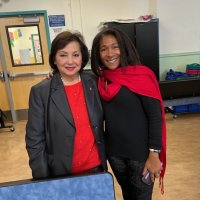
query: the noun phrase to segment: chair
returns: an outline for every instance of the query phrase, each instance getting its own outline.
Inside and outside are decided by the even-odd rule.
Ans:
[[[7,117],[6,116],[0,108],[0,128],[9,128],[11,132],[12,130],[12,132],[15,131],[15,127],[12,125],[5,125],[4,118],[6,119]]]

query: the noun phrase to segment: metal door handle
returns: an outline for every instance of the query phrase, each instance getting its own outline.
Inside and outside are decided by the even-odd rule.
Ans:
[[[14,80],[14,78],[19,77],[26,77],[33,76],[42,75],[46,75],[50,72],[48,71],[45,71],[41,72],[36,72],[22,73],[16,73],[10,72],[8,73],[10,80]]]
[[[0,79],[3,81],[5,81],[4,75],[3,71],[0,71]]]

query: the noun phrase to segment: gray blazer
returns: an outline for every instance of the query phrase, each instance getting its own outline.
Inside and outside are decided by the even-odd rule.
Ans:
[[[70,175],[72,168],[72,160],[74,144],[75,126],[69,104],[64,89],[64,87],[59,74],[55,74],[51,80],[44,80],[31,88],[29,102],[28,121],[26,127],[26,134],[25,138],[27,151],[29,156],[29,164],[32,170],[32,174],[33,178],[51,177],[55,176]],[[96,77],[89,72],[81,72],[80,74],[83,86],[86,103],[93,132],[98,148],[103,168],[107,170],[105,151],[105,147],[103,127],[103,111],[97,88]]]

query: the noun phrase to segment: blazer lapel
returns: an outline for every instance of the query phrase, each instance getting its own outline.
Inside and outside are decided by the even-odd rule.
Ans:
[[[51,91],[51,95],[50,97],[55,104],[58,109],[60,112],[69,123],[73,126],[75,126],[71,111],[69,104],[67,100],[67,96],[66,96],[62,81],[61,80],[59,76],[59,74],[55,74],[52,78]]]

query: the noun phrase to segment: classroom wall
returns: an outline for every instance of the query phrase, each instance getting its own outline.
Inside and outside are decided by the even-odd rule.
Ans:
[[[6,3],[3,3],[0,8],[0,12],[30,11],[31,10],[47,10],[47,15],[58,15],[62,14],[65,15],[66,25],[65,27],[56,27],[63,30],[67,29],[78,30],[85,35],[86,43],[90,50],[91,46],[92,40],[97,32],[99,23],[106,20],[115,19],[136,19],[141,15],[152,14],[158,18],[159,18],[159,39],[160,61],[160,74],[161,80],[163,80],[167,71],[171,68],[175,70],[185,71],[186,64],[196,62],[200,63],[200,28],[199,24],[200,18],[199,12],[200,4],[200,0],[166,0],[168,1],[160,0],[102,0],[100,1],[88,0],[23,0],[11,0]],[[56,34],[55,32],[56,28],[50,27],[50,35],[52,41]]]
[[[90,49],[92,40],[98,31],[98,27],[99,23],[105,20],[112,19],[125,19],[129,18],[133,19],[137,18],[141,15],[148,14],[149,10],[148,11],[149,0],[108,0],[110,1],[104,0],[99,1],[89,0],[33,0],[16,0],[10,0],[9,2],[5,3],[0,8],[0,12],[14,12],[19,11],[42,10],[47,10],[47,15],[58,15],[65,14],[66,26],[61,28],[64,30],[67,29],[78,30],[84,34],[87,44]],[[53,28],[50,27],[51,41],[55,36]]]
[[[200,0],[169,0],[165,1],[161,0],[157,0],[157,16],[159,19],[159,34],[160,56],[160,80],[164,80],[166,74],[169,69],[173,69],[173,70],[185,72],[187,64],[196,63],[200,63],[200,14],[199,16]]]
[[[72,1],[71,0],[72,4],[73,24],[73,28],[77,29],[79,28],[82,32],[83,33],[88,44],[89,49],[91,46],[92,40],[98,31],[98,26],[100,22],[102,22],[106,20],[115,19],[136,19],[141,15],[143,15],[148,14],[149,10],[148,6],[149,4],[148,0],[108,0],[95,1],[93,0],[81,0],[79,1]],[[81,21],[80,26],[76,26],[76,22],[77,23],[79,24],[79,20]]]
[[[169,0],[165,1],[161,0],[157,0],[157,16],[160,20],[160,53],[163,54],[175,53],[186,52],[200,51],[200,17],[199,13],[200,5],[200,0]]]
[[[67,0],[23,0],[9,0],[9,2],[3,4],[0,8],[0,12],[10,12],[27,11],[42,10],[46,10],[48,15],[65,15],[66,22],[66,26],[65,27],[61,27],[63,30],[68,28],[71,29],[71,12],[69,2],[71,1]],[[51,40],[55,37],[55,32],[54,34],[53,28],[50,28],[49,27]]]

